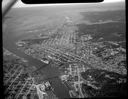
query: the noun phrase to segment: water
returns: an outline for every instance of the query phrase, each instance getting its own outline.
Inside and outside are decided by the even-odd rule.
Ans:
[[[25,54],[25,53],[20,51],[19,49],[18,51],[16,44],[14,43],[20,39],[22,39],[22,37],[26,37],[25,34],[19,36],[18,37],[16,33],[11,33],[11,32],[9,33],[5,32],[7,33],[3,33],[3,47],[6,48],[6,49],[20,57],[24,58],[24,59],[28,60],[29,67],[30,66],[36,66],[37,69],[41,67],[43,67],[39,70],[42,72],[42,76],[46,75],[44,76],[47,78],[44,78],[49,80],[51,84],[54,89],[54,92],[58,98],[68,98],[70,97],[68,92],[69,90],[63,85],[61,81],[58,77],[59,76],[59,72],[58,68],[50,66],[50,65],[43,63],[39,60],[35,59],[30,56]],[[53,79],[48,79],[51,78]]]

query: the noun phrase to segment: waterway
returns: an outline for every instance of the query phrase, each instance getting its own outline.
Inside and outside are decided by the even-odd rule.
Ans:
[[[12,32],[14,33],[10,32],[4,32],[3,35],[3,47],[6,48],[6,49],[20,57],[24,58],[24,59],[28,60],[29,67],[30,66],[36,66],[37,70],[38,68],[42,68],[40,70],[42,73],[43,71],[42,76],[46,75],[45,76],[46,78],[44,79],[49,79],[49,80],[51,84],[54,89],[54,92],[56,96],[60,99],[61,97],[61,99],[65,98],[69,98],[70,96],[68,91],[69,91],[64,85],[59,78],[59,73],[60,75],[58,68],[54,67],[53,67],[50,65],[44,63],[39,60],[35,59],[34,58],[30,56],[25,54],[25,53],[20,51],[19,49],[18,51],[16,44],[15,44],[19,39],[23,39],[22,38],[27,36],[28,34],[17,35],[19,33]],[[48,78],[53,78],[51,79]]]

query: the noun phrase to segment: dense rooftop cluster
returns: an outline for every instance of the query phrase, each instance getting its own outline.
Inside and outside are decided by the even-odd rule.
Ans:
[[[45,88],[41,91],[40,87],[44,85],[44,81],[42,84],[35,81],[35,77],[32,77],[32,75],[29,71],[28,69],[29,69],[24,62],[24,60],[12,53],[5,49],[4,48],[4,52],[3,69],[4,74],[3,78],[4,84],[3,82],[4,86],[4,93],[5,99],[33,99],[37,98],[35,99],[41,99],[45,97],[43,96],[45,95],[41,94],[47,90],[48,94],[45,98],[49,99],[51,98],[47,96],[50,94],[54,94],[49,91],[50,90],[52,89],[48,89],[49,87],[50,86],[43,87]]]
[[[45,39],[44,38],[24,40],[17,42],[21,44],[18,48],[26,53],[26,54],[31,55],[35,58],[36,58],[43,61],[44,62],[46,60],[50,62],[48,63],[59,68],[61,73],[61,75],[60,77],[64,83],[66,83],[70,88],[71,89],[69,93],[74,95],[70,95],[73,97],[87,97],[90,96],[86,93],[84,96],[82,86],[86,81],[86,85],[87,84],[91,83],[82,79],[84,78],[81,75],[82,72],[86,72],[89,69],[103,70],[115,73],[122,75],[126,75],[127,72],[126,67],[126,53],[125,49],[120,46],[119,45],[118,43],[110,41],[100,41],[94,42],[92,36],[88,34],[81,37],[77,37],[77,32],[67,32],[69,33],[62,32],[62,34],[57,35],[53,37],[51,35],[49,38]],[[66,42],[61,45],[61,40]],[[59,39],[58,37],[59,35]]]
[[[51,86],[43,81],[45,77],[51,79],[43,75],[46,74],[52,78],[53,76],[60,79],[56,81],[55,79],[51,80],[52,84],[59,95],[59,90],[63,90],[63,94],[65,90],[64,86],[62,89],[61,83],[58,83],[61,85],[57,85],[57,82],[62,82],[69,92],[71,98],[76,98],[97,97],[110,96],[108,97],[126,96],[126,77],[127,73],[125,37],[126,36],[125,25],[125,11],[121,6],[121,10],[117,9],[119,5],[114,6],[109,4],[106,6],[96,6],[92,7],[90,4],[87,8],[80,5],[78,8],[75,6],[70,7],[74,9],[66,8],[58,9],[58,7],[53,8],[53,10],[47,9],[46,11],[39,9],[26,10],[26,9],[18,11],[19,10],[12,11],[11,16],[16,15],[6,22],[7,24],[8,30],[4,38],[4,44],[10,38],[13,43],[7,43],[8,48],[16,42],[15,48],[11,49],[16,51],[16,47],[19,52],[26,53],[22,56],[30,56],[28,59],[31,57],[34,64],[37,69],[32,75],[29,74],[30,72],[25,72],[28,68],[25,69],[26,65],[22,64],[23,62],[27,62],[23,58],[21,62],[21,58],[9,60],[4,60],[4,83],[7,87],[7,91],[5,90],[6,93],[10,92],[13,97],[19,97],[23,95],[23,97],[27,96],[31,96],[29,93],[32,87],[32,93],[34,97],[38,95],[38,98],[42,99],[44,95],[49,96],[48,93],[43,92],[45,84]],[[6,55],[7,55],[6,59],[11,59],[15,55],[11,54],[7,51],[5,51]],[[17,91],[18,95],[15,95],[15,91],[9,91],[9,89],[13,89]],[[8,32],[9,34],[11,29],[13,36],[9,37]],[[31,71],[32,66],[28,66],[30,71]],[[53,72],[57,72],[55,76]],[[56,67],[52,70],[51,67]],[[21,93],[25,92],[24,95]],[[23,15],[26,16],[19,17]],[[39,60],[37,61],[33,60]],[[45,66],[42,65],[45,64]]]

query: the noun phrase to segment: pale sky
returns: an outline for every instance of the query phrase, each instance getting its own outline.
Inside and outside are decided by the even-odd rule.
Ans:
[[[46,6],[57,5],[59,4],[33,4],[35,5],[30,4],[30,5],[22,3],[21,0],[17,0],[19,1],[13,6],[16,7],[28,7],[41,6]],[[103,0],[105,1],[101,3],[106,3],[119,2],[125,2],[125,0]],[[63,5],[68,5],[66,4],[60,4]]]

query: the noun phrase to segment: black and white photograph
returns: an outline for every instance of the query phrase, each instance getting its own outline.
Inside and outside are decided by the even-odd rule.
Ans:
[[[126,46],[126,7],[125,0],[105,0],[101,2],[85,3],[87,2],[79,3],[71,3],[33,4],[26,4],[20,0],[2,0],[2,35],[3,67],[3,85],[4,99],[61,99],[84,98],[104,98],[123,97],[127,97],[127,81]]]

